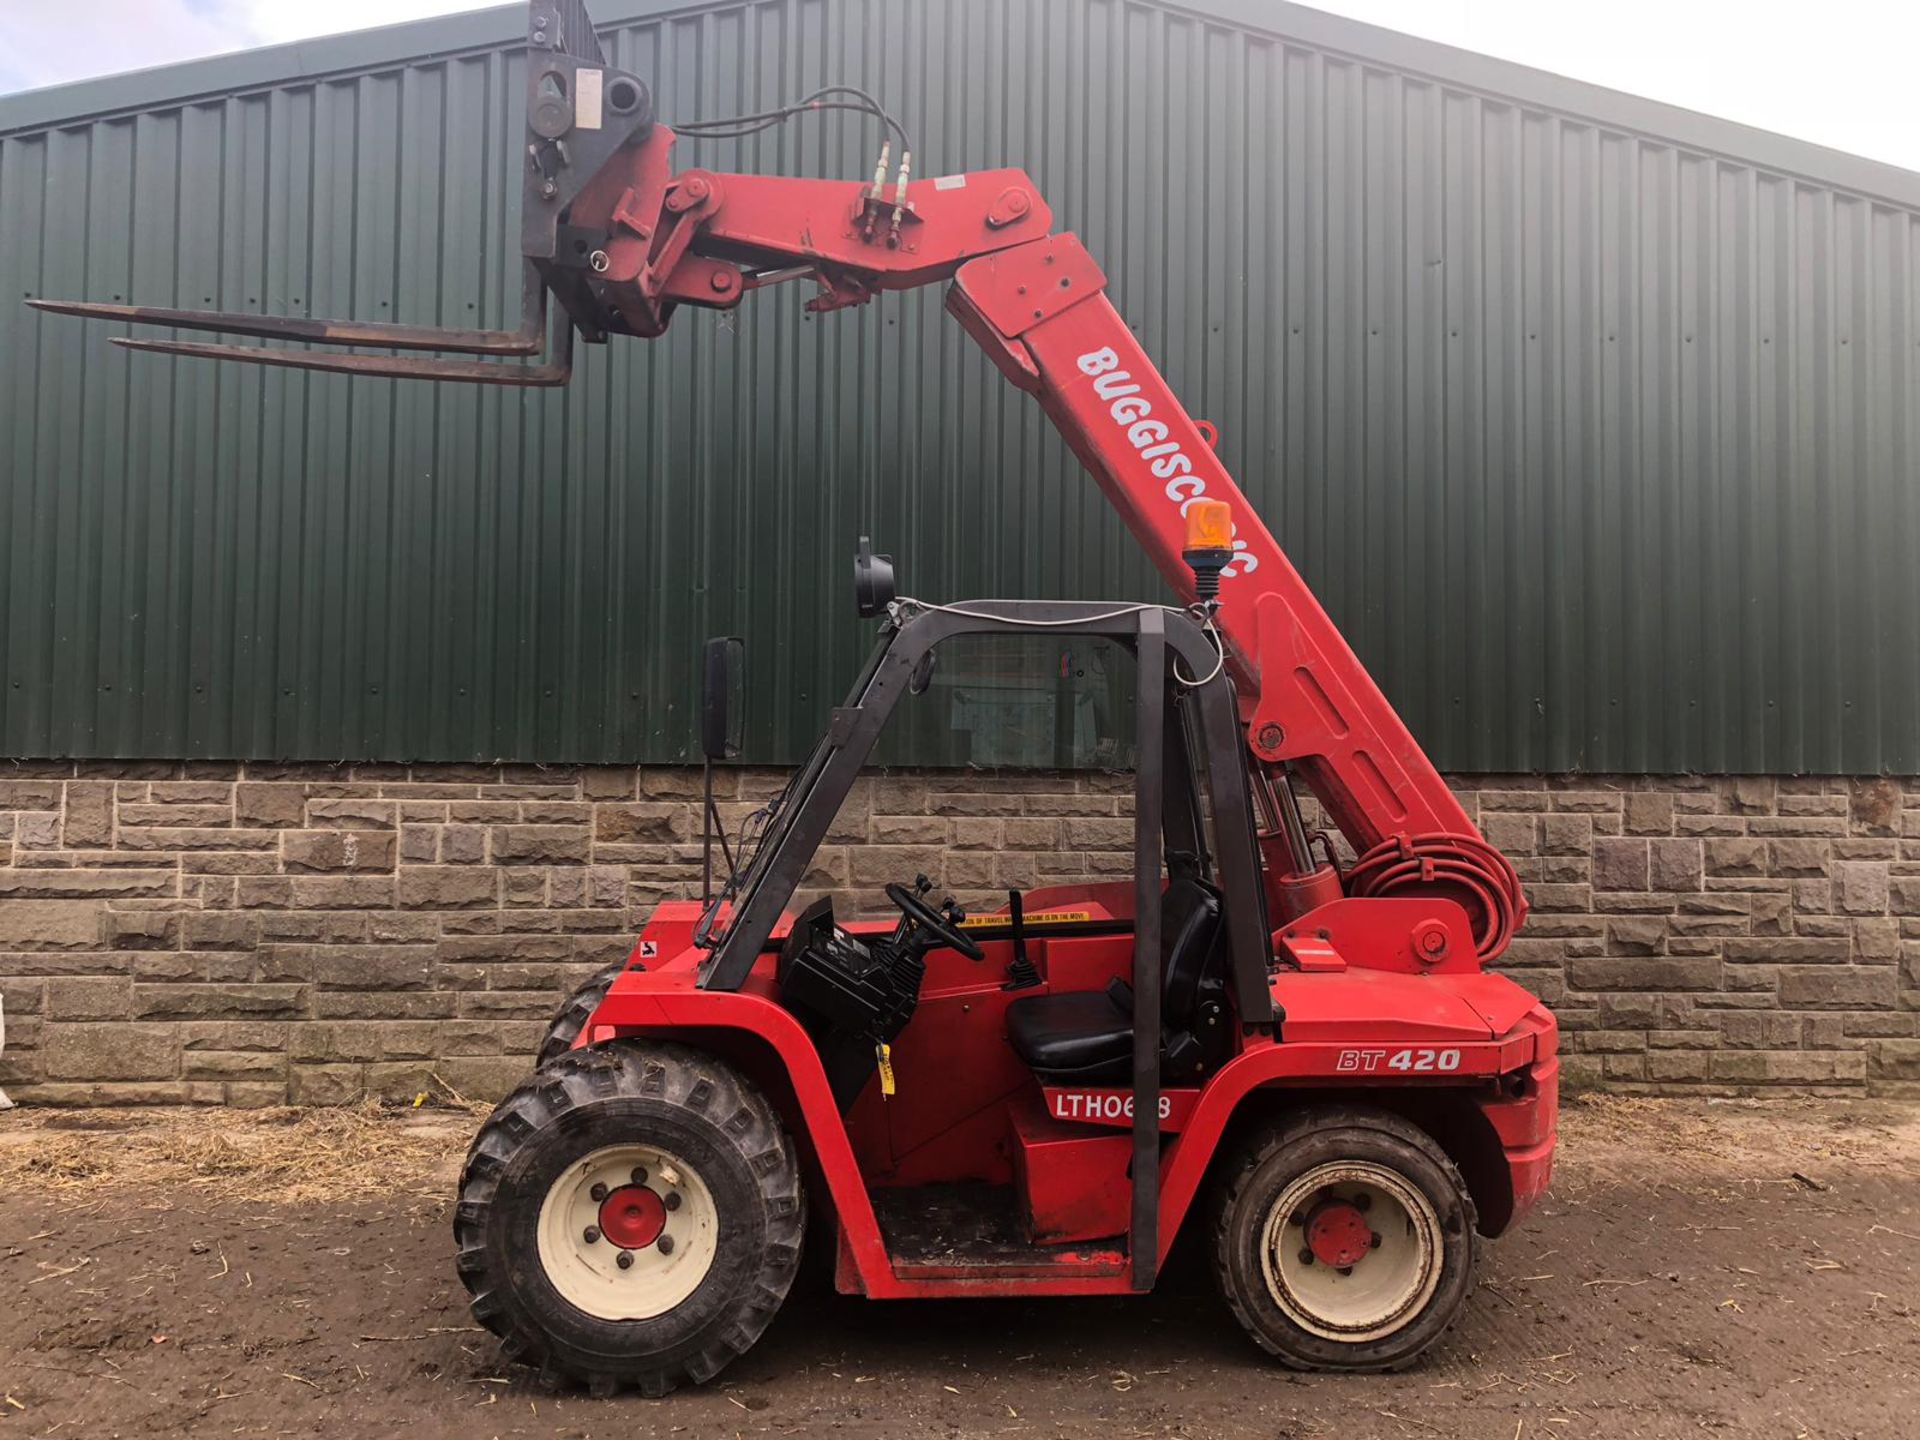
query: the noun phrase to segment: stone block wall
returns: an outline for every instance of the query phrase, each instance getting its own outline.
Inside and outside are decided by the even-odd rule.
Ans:
[[[678,768],[0,762],[0,989],[8,1021],[0,1084],[21,1102],[337,1103],[370,1092],[407,1095],[441,1082],[474,1098],[498,1095],[523,1075],[554,1005],[579,979],[624,954],[654,902],[698,894],[699,772]],[[1920,1094],[1920,782],[1833,779],[1472,777],[1457,786],[1470,811],[1522,869],[1535,910],[1504,965],[1557,1007],[1566,1031],[1570,1081],[1640,1089],[1795,1089]],[[883,913],[882,884],[923,871],[970,902],[1016,887],[1124,877],[1131,866],[1130,782],[1119,776],[921,772],[875,776],[855,790],[806,881],[809,892],[832,890],[853,911]],[[723,818],[733,830],[784,778],[749,769],[720,776]]]
[[[1684,1087],[1729,1091],[1781,1085],[1811,1092],[1920,1093],[1920,781],[1887,779],[1718,777],[1605,778],[1478,777],[1462,795],[1489,839],[1513,858],[1527,884],[1533,912],[1501,967],[1554,1005],[1565,1034],[1566,1076],[1573,1083],[1658,1093]]]

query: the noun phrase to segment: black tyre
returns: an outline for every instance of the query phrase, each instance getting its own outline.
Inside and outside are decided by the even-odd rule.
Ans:
[[[626,968],[625,960],[607,966],[584,981],[555,1012],[536,1058],[536,1066],[543,1065],[556,1056],[569,1051],[589,1018],[605,997],[614,981]]]
[[[455,1222],[459,1274],[470,1292],[474,1318],[500,1337],[508,1358],[539,1366],[549,1379],[573,1379],[604,1395],[631,1384],[650,1396],[711,1378],[756,1341],[786,1297],[798,1266],[805,1226],[804,1196],[794,1146],[769,1102],[743,1075],[711,1055],[677,1044],[624,1041],[563,1054],[541,1068],[494,1111],[473,1141],[463,1174]]]
[[[1332,1107],[1301,1114],[1263,1132],[1245,1150],[1218,1190],[1214,1233],[1215,1275],[1236,1318],[1259,1345],[1295,1369],[1381,1371],[1405,1368],[1447,1331],[1472,1287],[1476,1247],[1476,1210],[1459,1172],[1430,1136],[1396,1115],[1357,1107]]]

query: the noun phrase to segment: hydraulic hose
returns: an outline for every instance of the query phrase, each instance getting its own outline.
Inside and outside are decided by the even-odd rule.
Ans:
[[[1360,856],[1344,877],[1349,896],[1387,896],[1416,891],[1440,890],[1463,903],[1473,924],[1477,954],[1485,961],[1503,952],[1529,911],[1517,871],[1503,853],[1477,837],[1439,833],[1414,836],[1398,835],[1382,841]]]

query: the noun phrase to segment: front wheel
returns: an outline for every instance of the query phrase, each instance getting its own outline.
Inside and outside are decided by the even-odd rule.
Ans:
[[[768,1101],[743,1075],[713,1056],[676,1044],[620,1042],[564,1054],[546,1064],[493,1112],[469,1151],[455,1223],[459,1270],[477,1320],[500,1337],[507,1355],[605,1394],[629,1384],[654,1395],[711,1378],[757,1339],[785,1299],[798,1264],[806,1218],[795,1148]]]
[[[1220,1191],[1215,1228],[1216,1276],[1234,1314],[1256,1342],[1284,1363],[1304,1370],[1393,1371],[1410,1364],[1447,1330],[1472,1287],[1477,1213],[1458,1171],[1437,1144],[1416,1126],[1387,1112],[1343,1107],[1300,1115],[1264,1133],[1250,1145]]]

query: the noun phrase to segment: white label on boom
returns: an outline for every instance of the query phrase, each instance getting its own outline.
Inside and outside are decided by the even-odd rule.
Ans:
[[[599,130],[602,126],[603,70],[582,68],[576,71],[575,127],[584,130]]]

